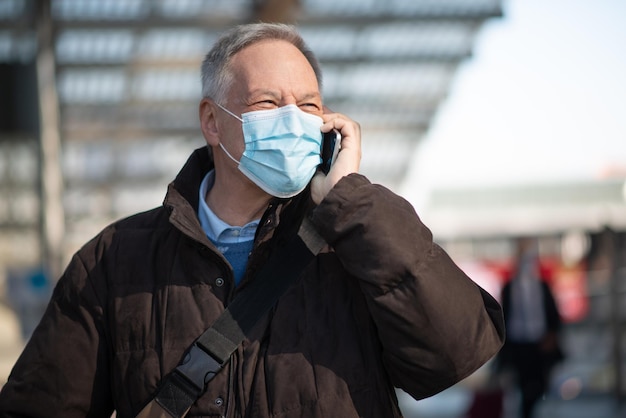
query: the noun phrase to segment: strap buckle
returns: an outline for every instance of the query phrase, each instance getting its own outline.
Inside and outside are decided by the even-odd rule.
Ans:
[[[221,370],[222,366],[214,357],[194,343],[180,365],[176,367],[175,371],[185,378],[197,388],[199,395],[203,391],[205,384],[214,378],[217,373]]]

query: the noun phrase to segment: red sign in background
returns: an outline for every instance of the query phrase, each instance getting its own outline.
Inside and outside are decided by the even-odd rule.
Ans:
[[[540,262],[540,268],[541,272],[553,291],[561,316],[565,322],[576,322],[584,319],[588,311],[588,298],[586,282],[586,271],[584,263],[571,266],[565,266],[558,259],[543,258]],[[462,270],[478,284],[498,300],[500,300],[501,289],[511,275],[511,261],[466,261],[458,263]]]

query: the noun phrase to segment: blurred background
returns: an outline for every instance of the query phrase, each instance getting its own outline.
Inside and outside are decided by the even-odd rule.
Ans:
[[[561,337],[566,358],[552,374],[550,390],[536,412],[541,417],[624,417],[626,343],[622,303],[626,289],[626,53],[626,2],[617,0],[234,0],[0,0],[0,387],[44,309],[54,283],[74,251],[111,221],[161,204],[165,190],[192,150],[205,144],[196,121],[200,93],[199,63],[221,31],[235,24],[262,20],[296,23],[321,62],[324,73],[323,93],[328,106],[361,122],[363,130],[363,174],[408,198],[437,240],[475,281],[497,298],[512,269],[513,243],[518,236],[537,236],[542,266],[566,326]],[[437,396],[418,403],[398,392],[406,417],[462,417],[474,395],[493,386],[489,364],[468,379]],[[506,417],[514,417],[515,391],[506,389]]]

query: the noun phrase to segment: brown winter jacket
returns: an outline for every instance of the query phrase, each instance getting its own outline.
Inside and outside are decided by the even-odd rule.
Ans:
[[[254,328],[253,334],[232,357],[230,363],[210,383],[206,392],[191,409],[188,417],[339,417],[400,417],[393,386],[403,389],[417,399],[433,395],[472,373],[499,350],[503,337],[503,322],[499,304],[469,279],[432,240],[431,232],[421,223],[410,204],[381,186],[371,184],[365,177],[355,174],[343,178],[309,217],[329,244]],[[150,399],[161,379],[177,365],[189,345],[216,319],[267,256],[292,216],[293,201],[275,200],[263,217],[244,282],[235,290],[230,265],[207,239],[196,217],[199,183],[212,164],[205,147],[195,152],[169,188],[163,207],[114,223],[85,245],[74,257],[58,283],[46,313],[18,361],[0,395],[0,417],[109,417],[115,409],[119,418],[134,417]]]

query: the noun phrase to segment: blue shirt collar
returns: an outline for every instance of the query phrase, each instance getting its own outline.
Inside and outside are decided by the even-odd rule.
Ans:
[[[228,224],[216,216],[214,212],[209,208],[206,202],[206,196],[208,191],[213,186],[215,177],[214,170],[210,170],[206,175],[200,185],[199,192],[198,218],[203,229],[208,238],[214,241],[226,243],[235,243],[253,240],[260,221],[259,219],[250,222],[242,227],[232,226]]]

